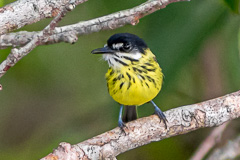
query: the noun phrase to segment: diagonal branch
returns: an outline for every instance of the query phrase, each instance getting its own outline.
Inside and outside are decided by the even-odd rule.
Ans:
[[[159,141],[163,139],[178,135],[187,133],[201,128],[218,126],[226,122],[236,118],[240,117],[240,91],[224,96],[196,104],[184,106],[169,110],[164,113],[168,120],[168,126],[166,130],[163,122],[159,123],[159,118],[155,115],[150,116],[139,119],[126,124],[127,128],[125,129],[125,133],[121,131],[118,127],[112,130],[75,145],[71,145],[68,143],[60,143],[59,147],[47,156],[40,160],[45,160],[56,159],[61,160],[66,159],[70,160],[83,159],[115,159],[116,156],[127,151],[150,143],[155,141]]]
[[[229,142],[222,147],[214,150],[213,153],[209,154],[211,155],[207,157],[206,160],[224,160],[237,159],[235,160],[239,159],[240,155],[240,135],[238,135],[235,139],[228,141]]]
[[[224,123],[224,124],[220,126],[215,128],[210,134],[201,144],[190,159],[193,160],[198,160],[203,159],[212,148],[219,142],[222,135],[224,131],[227,127],[230,122],[228,122]]]

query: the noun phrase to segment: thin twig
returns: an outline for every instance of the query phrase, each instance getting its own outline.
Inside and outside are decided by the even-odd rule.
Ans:
[[[219,148],[213,151],[212,154],[211,153],[207,159],[208,160],[224,160],[237,159],[235,160],[239,159],[240,155],[240,134],[238,137],[233,140],[229,141],[228,142],[226,145],[221,148]]]
[[[173,109],[164,112],[168,121],[166,130],[164,123],[159,121],[159,118],[155,115],[138,119],[134,121],[130,122],[126,124],[125,133],[118,127],[112,130],[75,145],[71,145],[68,143],[61,143],[57,149],[47,156],[41,159],[44,160],[55,159],[61,160],[66,159],[70,160],[83,159],[113,159],[118,155],[127,151],[143,145],[145,145],[154,141],[159,141],[163,139],[182,134],[185,134],[194,130],[206,127],[212,127],[220,125],[226,122],[236,118],[240,117],[240,91],[221,97],[207,101],[196,104],[180,107]]]
[[[223,124],[222,125],[215,128],[208,137],[204,140],[196,151],[190,159],[193,160],[199,160],[203,159],[206,155],[216,144],[217,143],[220,141],[222,134],[230,122],[227,122]]]

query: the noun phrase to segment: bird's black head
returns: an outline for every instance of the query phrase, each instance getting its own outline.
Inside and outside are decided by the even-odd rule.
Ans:
[[[134,49],[136,49],[142,53],[144,53],[144,49],[148,48],[147,47],[146,43],[140,38],[137,36],[133,34],[127,33],[117,33],[119,34],[115,34],[110,37],[107,42],[107,46],[113,50],[115,50],[123,52],[130,52]]]
[[[109,66],[113,67],[118,68],[122,66],[127,66],[132,64],[132,62],[137,62],[143,57],[145,56],[142,56],[147,54],[146,49],[148,49],[147,45],[146,44],[142,39],[135,35],[128,33],[117,33],[119,34],[115,34],[108,39],[107,43],[103,48],[99,48],[92,51],[91,53],[96,54],[103,54],[103,59],[107,61],[109,65]]]

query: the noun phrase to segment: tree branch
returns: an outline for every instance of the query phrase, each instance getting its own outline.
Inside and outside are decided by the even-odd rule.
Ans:
[[[0,77],[2,77],[8,70],[10,68],[13,66],[21,59],[29,53],[37,46],[46,39],[53,34],[53,31],[57,25],[60,20],[65,16],[67,12],[72,10],[75,7],[70,3],[63,6],[61,6],[59,14],[51,21],[49,25],[45,27],[42,31],[35,35],[34,35],[33,39],[24,46],[18,49],[16,48],[12,49],[10,54],[8,55],[7,59],[3,61],[0,65]],[[74,1],[76,0],[71,0]]]
[[[65,6],[68,4],[77,5],[86,1],[88,0],[53,0],[49,1],[43,0],[19,0],[15,2],[7,5],[2,8],[0,8],[0,35],[1,35],[20,28],[26,25],[34,23],[43,19],[54,17],[58,15],[61,10],[61,6]]]
[[[41,45],[57,43],[61,42],[65,42],[74,43],[66,37],[70,36],[74,33],[78,35],[78,36],[100,31],[103,30],[115,29],[123,26],[127,24],[136,25],[140,19],[160,9],[165,8],[169,4],[174,2],[185,1],[189,0],[150,0],[136,7],[118,12],[108,15],[90,20],[81,22],[71,25],[60,27],[56,27],[53,31],[53,35],[43,42],[42,41]],[[1,49],[13,46],[20,46],[24,45],[33,39],[33,37],[39,32],[31,32],[21,31],[21,32],[5,34],[6,35],[0,35],[0,49]]]
[[[126,124],[125,133],[121,131],[118,127],[112,130],[75,145],[71,145],[68,143],[60,143],[59,147],[47,156],[41,159],[42,160],[57,159],[61,160],[66,159],[72,160],[79,159],[114,159],[118,155],[122,153],[140,146],[148,144],[154,141],[159,141],[163,139],[182,134],[185,134],[194,130],[206,127],[212,127],[220,125],[226,122],[239,117],[240,115],[240,91],[221,97],[207,101],[196,104],[180,107],[173,109],[164,112],[168,121],[167,128],[166,130],[163,122],[159,122],[159,118],[155,115],[138,119],[134,121],[130,122]]]
[[[174,2],[183,1],[187,0],[150,0],[134,8],[122,11],[105,16],[87,21],[75,24],[62,27],[55,27],[51,29],[51,34],[45,35],[47,28],[44,29],[44,31],[36,32],[21,32],[8,34],[0,36],[0,48],[5,48],[9,46],[21,46],[26,45],[19,49],[14,48],[9,55],[5,61],[0,64],[0,78],[6,73],[8,69],[15,65],[18,61],[26,55],[34,48],[39,45],[47,44],[51,44],[61,42],[68,42],[73,43],[77,41],[77,36],[85,34],[89,34],[95,32],[101,31],[102,30],[113,29],[121,27],[127,24],[136,25],[139,21],[139,19],[156,11],[162,8],[164,8],[169,4]],[[79,1],[81,0],[71,0],[69,3],[73,1],[77,1],[78,3],[86,1],[85,0]],[[48,27],[52,25],[57,17],[55,18]],[[65,7],[69,5],[70,4],[66,4]],[[61,16],[61,13],[57,14]]]

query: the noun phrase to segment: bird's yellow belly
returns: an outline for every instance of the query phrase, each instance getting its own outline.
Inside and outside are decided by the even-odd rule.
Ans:
[[[111,76],[108,74],[106,75],[108,83],[108,90],[113,99],[119,103],[125,105],[141,105],[150,101],[157,96],[157,95],[161,89],[162,81],[162,74],[160,71],[160,67],[159,69],[159,73],[158,71],[153,73],[149,75],[151,78],[147,78],[147,77],[143,78],[139,75],[135,74],[132,73],[134,72],[129,72],[127,76],[126,72],[116,73],[115,74]]]
[[[126,82],[126,85],[123,90],[118,90],[115,94],[112,92],[110,92],[113,99],[119,103],[125,105],[141,105],[150,101],[154,98],[156,97],[156,96],[159,92],[160,91],[155,88],[149,88],[145,85],[141,86],[134,84],[133,83],[129,89],[127,89],[128,85]],[[111,90],[111,88],[108,89]]]

